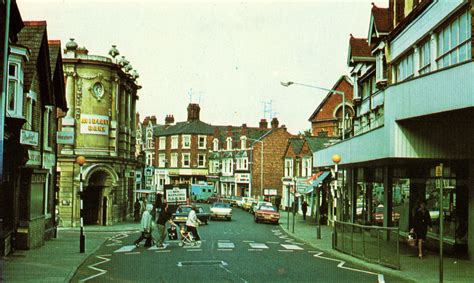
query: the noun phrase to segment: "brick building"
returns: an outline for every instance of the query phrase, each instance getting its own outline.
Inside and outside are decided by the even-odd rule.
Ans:
[[[342,131],[343,127],[342,122],[343,111],[342,106],[342,95],[333,92],[329,92],[310,117],[309,119],[313,136],[342,138]],[[345,114],[346,116],[344,129],[346,129],[345,136],[349,136],[351,134],[352,126],[352,117],[354,116],[353,93],[353,86],[349,77],[342,75],[332,88],[332,90],[343,92],[345,97]]]

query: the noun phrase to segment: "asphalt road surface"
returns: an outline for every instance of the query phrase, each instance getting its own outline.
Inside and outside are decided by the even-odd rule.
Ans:
[[[139,233],[118,233],[107,241],[94,255],[90,256],[78,270],[72,282],[265,282],[403,282],[402,280],[370,272],[361,267],[346,265],[341,266],[339,261],[286,235],[277,225],[254,223],[252,215],[234,207],[232,221],[211,221],[208,225],[200,226],[199,231],[202,241],[201,246],[179,246],[179,241],[168,241],[166,249],[144,248],[143,244],[137,249],[132,242],[139,237]]]

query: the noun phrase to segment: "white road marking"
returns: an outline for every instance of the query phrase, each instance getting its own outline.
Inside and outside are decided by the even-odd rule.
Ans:
[[[95,267],[101,264],[105,263],[111,260],[111,259],[105,257],[109,257],[112,255],[110,254],[105,254],[107,255],[96,256],[96,258],[98,258],[102,260],[102,261],[99,262],[92,265],[90,265],[87,267],[96,271],[99,271],[99,273],[86,278],[79,281],[80,282],[85,282],[92,279],[107,273],[107,270],[105,270]]]
[[[279,244],[279,242],[265,242],[268,244]]]
[[[134,245],[126,245],[128,246],[124,246],[119,249],[113,252],[116,253],[125,252],[129,252],[135,249],[137,247]]]
[[[254,249],[267,249],[269,248],[266,244],[262,243],[249,243],[250,246]]]
[[[218,242],[218,248],[223,249],[231,249],[235,248],[235,247],[234,243],[230,242]]]
[[[320,256],[325,253],[321,252],[317,253],[319,254],[315,254],[312,256],[319,258],[327,260],[339,262],[340,263],[336,266],[339,268],[348,270],[356,272],[366,273],[367,274],[376,275],[379,283],[385,283],[383,274],[374,273],[369,271],[361,270],[353,268],[346,267],[344,266],[346,262],[341,260],[326,257]]]
[[[262,249],[248,249],[248,251],[262,251]]]
[[[217,251],[233,251],[233,249],[217,249]]]
[[[122,245],[122,243],[121,239],[128,237],[128,234],[126,233],[122,233],[115,235],[109,238],[108,240],[114,242],[105,246],[118,246]]]
[[[319,253],[319,251],[308,251],[308,253]]]
[[[140,254],[140,252],[126,252],[125,254],[127,255]]]
[[[158,253],[163,253],[172,252],[169,250],[158,250],[154,252]]]
[[[248,243],[252,243],[255,241],[244,240],[241,242]]]
[[[293,252],[293,250],[277,250],[280,252]]]
[[[218,242],[230,242],[230,240],[218,240]]]
[[[182,267],[185,265],[204,265],[213,264],[217,264],[221,266],[226,266],[228,265],[227,262],[219,260],[204,260],[202,261],[188,261],[178,262],[177,265],[178,267]]]
[[[191,252],[203,251],[201,250],[203,249],[189,249],[186,251]]]
[[[281,246],[288,250],[302,250],[304,249],[296,245],[287,245],[281,244]]]
[[[154,245],[151,247],[147,249],[151,251],[156,250],[161,250],[165,249],[170,245],[166,243],[164,243],[162,248],[161,246],[160,248],[155,245]]]

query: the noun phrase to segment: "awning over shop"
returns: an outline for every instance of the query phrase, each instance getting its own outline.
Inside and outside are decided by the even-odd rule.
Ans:
[[[323,171],[322,174],[319,175],[317,179],[312,182],[312,186],[315,187],[316,187],[322,183],[330,174],[330,172],[328,171]]]
[[[158,192],[155,190],[151,190],[141,189],[137,189],[139,190],[134,190],[135,193],[139,193],[150,194],[155,194]]]

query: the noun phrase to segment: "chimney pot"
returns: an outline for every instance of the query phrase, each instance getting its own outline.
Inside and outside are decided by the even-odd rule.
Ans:
[[[266,119],[261,119],[259,123],[259,128],[262,129],[267,129],[268,127],[268,123]]]
[[[271,125],[272,129],[278,128],[279,122],[277,118],[275,117],[274,117],[271,122]]]
[[[188,117],[187,121],[190,122],[190,121],[199,120],[200,113],[200,109],[199,105],[194,103],[190,103],[187,108],[188,113]]]

